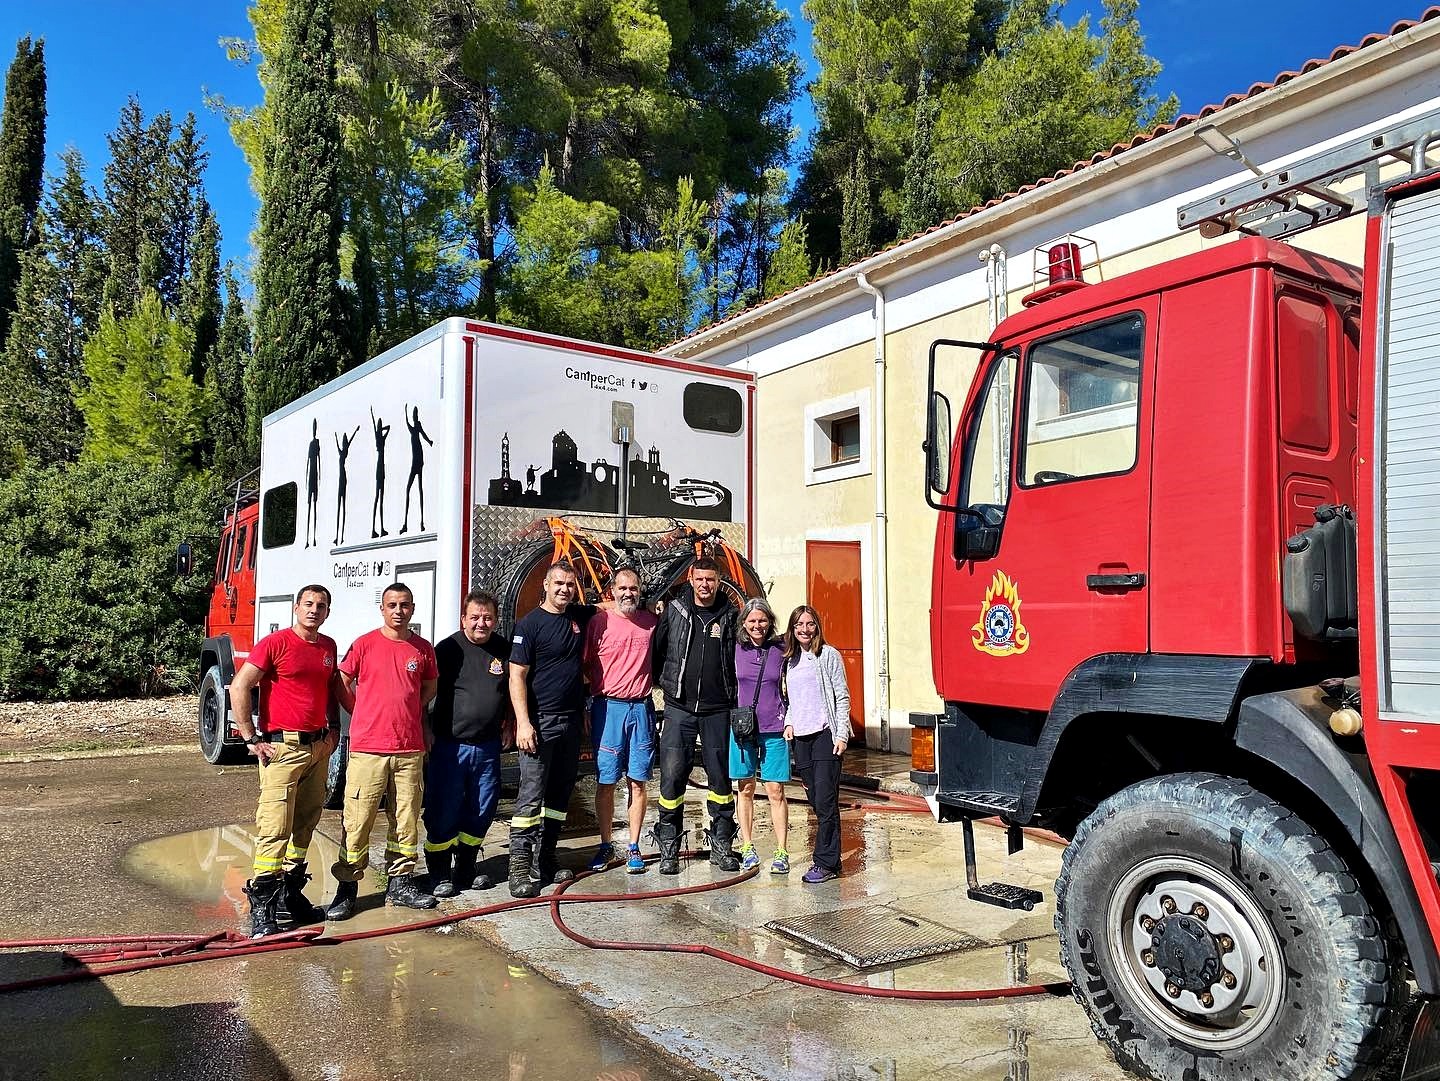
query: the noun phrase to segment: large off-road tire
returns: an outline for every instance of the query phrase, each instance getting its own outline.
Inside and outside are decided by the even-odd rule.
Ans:
[[[1057,885],[1055,927],[1076,998],[1122,1067],[1160,1081],[1328,1081],[1364,1077],[1382,1053],[1387,1014],[1399,999],[1400,965],[1390,952],[1380,923],[1342,859],[1310,825],[1242,780],[1194,772],[1147,780],[1110,797],[1082,822],[1064,857]]]
[[[236,763],[243,760],[247,752],[243,745],[225,743],[227,699],[223,678],[219,666],[211,666],[202,677],[198,702],[197,732],[199,747],[206,761],[212,764]]]

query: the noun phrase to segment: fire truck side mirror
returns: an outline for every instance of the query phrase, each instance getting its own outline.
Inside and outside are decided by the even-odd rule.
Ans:
[[[189,577],[193,572],[193,551],[188,541],[183,541],[178,545],[176,561],[176,572],[179,577]]]
[[[937,391],[931,393],[928,410],[925,448],[927,485],[931,493],[943,499],[948,492],[950,477],[950,454],[952,435],[950,404],[945,395]]]

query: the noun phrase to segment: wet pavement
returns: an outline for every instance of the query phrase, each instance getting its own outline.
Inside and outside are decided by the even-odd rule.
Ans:
[[[0,1078],[196,1077],[368,1079],[416,1077],[646,1081],[708,1074],[728,1078],[1122,1081],[1070,997],[1045,995],[980,1003],[912,1002],[850,997],[796,985],[702,956],[591,951],[561,936],[544,907],[472,920],[456,928],[245,959],[221,960],[0,999]],[[977,828],[982,878],[1001,877],[1043,890],[1047,899],[1031,913],[1005,911],[965,901],[960,829],[936,825],[928,816],[850,808],[842,817],[843,876],[819,887],[802,885],[810,823],[803,803],[791,806],[791,875],[765,874],[773,844],[764,800],[758,802],[757,843],[765,860],[756,879],[725,889],[679,898],[567,907],[565,919],[582,934],[614,940],[710,944],[795,972],[881,987],[966,989],[1063,980],[1048,904],[1060,849],[1042,840],[1006,862],[1001,831]],[[211,768],[192,754],[0,765],[0,847],[13,861],[0,876],[0,922],[9,937],[105,932],[212,930],[242,925],[254,790],[252,770]],[[764,928],[767,921],[811,911],[935,921],[968,945],[938,958],[860,972]],[[571,892],[636,892],[709,882],[720,875],[697,861],[676,878],[611,872],[579,882]],[[337,815],[328,811],[314,853],[312,900],[328,899]],[[372,873],[362,887],[362,910],[346,932],[419,917],[380,906]],[[0,981],[56,966],[55,959],[0,955]],[[576,833],[563,840],[562,861],[578,871],[593,853],[594,833]],[[504,820],[490,834],[486,870],[503,882]],[[450,912],[506,900],[504,886],[444,903]],[[686,824],[693,829],[703,793],[692,790]]]

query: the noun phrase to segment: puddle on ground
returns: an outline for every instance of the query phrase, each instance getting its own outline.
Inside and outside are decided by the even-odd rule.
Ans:
[[[16,996],[5,1001],[0,1079],[57,1078],[253,1079],[318,1078],[327,1081],[483,1077],[512,1081],[662,1081],[686,1076],[606,1029],[568,994],[471,934],[422,931],[404,936],[230,960],[218,960]],[[155,932],[241,926],[248,908],[241,889],[248,875],[251,851],[246,827],[223,827],[146,842],[128,853],[125,870],[173,897],[174,906],[152,906]],[[384,908],[370,872],[361,893],[362,911],[343,929],[358,930],[431,915]],[[327,868],[335,850],[333,840],[319,835],[311,852],[316,875],[308,896],[322,904],[334,890]],[[56,957],[0,955],[0,980],[59,968]],[[497,890],[466,895],[476,905],[503,899]]]

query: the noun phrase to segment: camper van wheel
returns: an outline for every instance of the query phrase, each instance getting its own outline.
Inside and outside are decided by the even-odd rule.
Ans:
[[[338,810],[343,809],[345,781],[349,742],[347,733],[341,736],[339,743],[331,755],[327,767],[326,797],[325,808],[329,810]]]
[[[212,666],[206,671],[201,684],[198,708],[198,738],[200,750],[206,761],[212,764],[234,763],[244,759],[247,751],[243,745],[225,743],[227,700],[224,683],[218,666]]]
[[[1081,823],[1065,854],[1056,887],[1055,924],[1076,999],[1121,1065],[1138,1075],[1163,1081],[1194,1078],[1196,1061],[1205,1060],[1204,1076],[1213,1081],[1286,1077],[1337,1080],[1362,1077],[1382,1051],[1380,1034],[1397,996],[1401,968],[1363,892],[1338,853],[1307,822],[1242,780],[1193,772],[1150,779],[1114,794]]]

